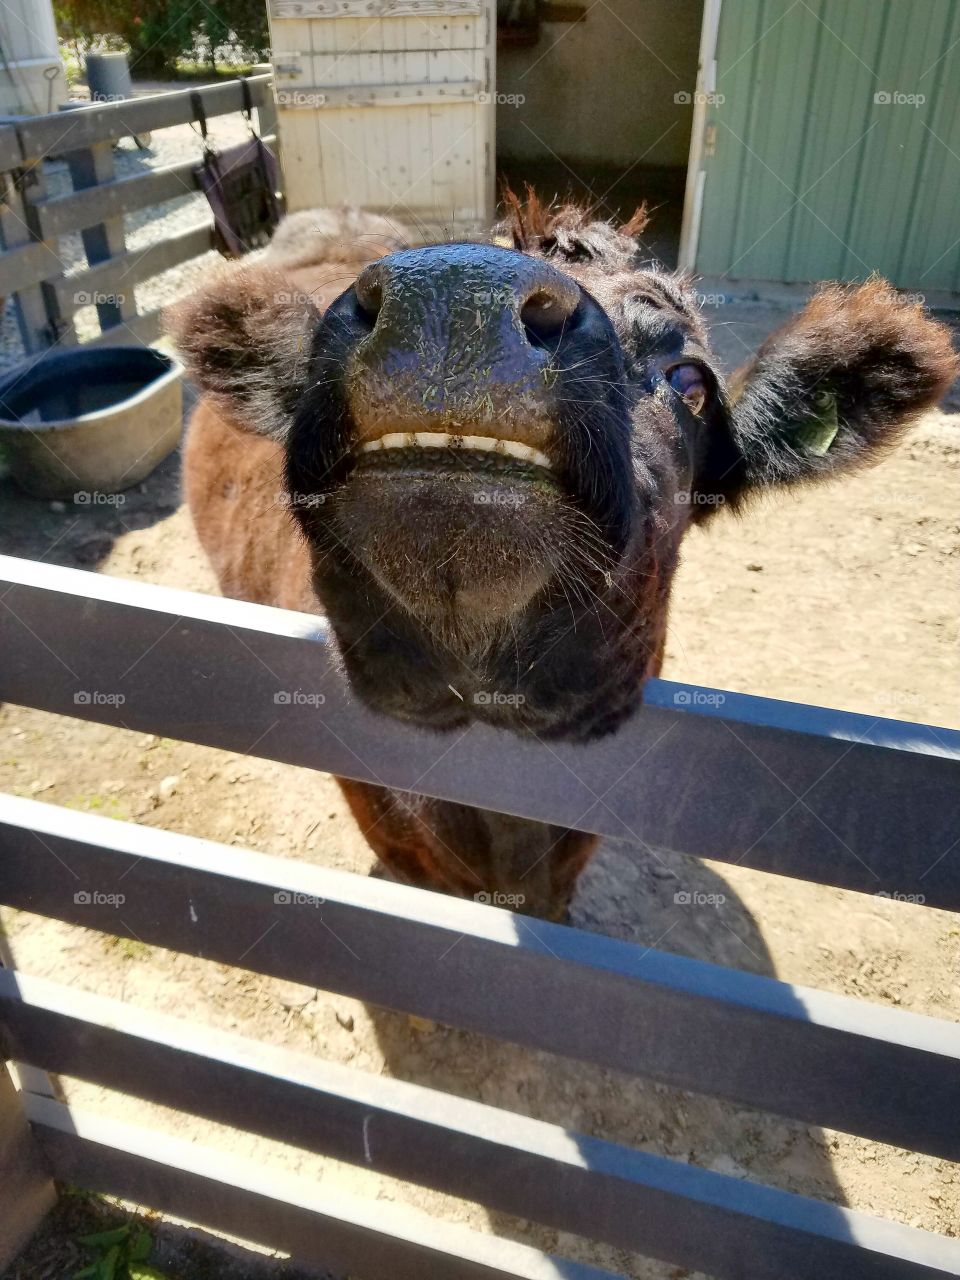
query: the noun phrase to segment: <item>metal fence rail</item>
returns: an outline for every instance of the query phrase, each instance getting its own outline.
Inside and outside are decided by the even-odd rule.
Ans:
[[[0,556],[0,653],[0,697],[51,711],[187,740],[486,807],[493,795],[500,811],[864,892],[915,896],[929,905],[960,911],[960,732],[866,717],[658,681],[648,682],[645,709],[620,731],[589,748],[529,742],[478,727],[438,752],[435,736],[367,713],[350,695],[319,618]]]
[[[324,989],[518,1043],[949,1159],[960,1155],[960,1026],[678,957],[469,902],[7,796],[0,805],[0,903]],[[485,1206],[730,1280],[960,1276],[960,1242],[570,1131],[400,1081],[383,1079],[12,972],[0,975],[0,1028],[5,1056],[34,1068],[56,1071],[477,1201]],[[571,781],[562,752],[516,748],[494,734],[467,734],[450,768],[425,768],[438,757],[437,738],[386,724],[357,707],[331,662],[323,623],[316,618],[7,559],[0,561],[0,699],[240,750],[262,731],[258,754],[494,806],[569,823]],[[643,791],[648,771],[659,788],[682,765],[706,807],[720,800],[738,769],[731,742],[766,757],[824,821],[821,771],[841,774],[852,835],[879,805],[897,830],[905,872],[885,854],[872,872],[930,886],[939,904],[957,906],[958,734],[654,682],[651,704],[613,739],[569,756],[590,789],[642,758],[632,789]],[[600,1272],[500,1241],[375,1220],[290,1181],[280,1189],[209,1154],[28,1097],[36,1142],[56,1175],[136,1199],[360,1275],[602,1279]],[[634,809],[616,785],[589,809],[588,827],[660,842],[652,789]],[[824,844],[811,856],[803,826],[791,823],[776,870],[846,884],[854,873]],[[694,854],[711,830],[683,800],[683,781],[673,786],[682,815],[669,819],[676,846]],[[748,809],[785,798],[756,771],[736,798]],[[297,689],[324,694],[305,708],[275,695]],[[520,772],[526,797],[516,808],[509,778]]]
[[[484,906],[334,872],[13,797],[1,798],[0,830],[4,851],[1,900],[14,907],[229,964],[265,932],[264,920],[280,923],[256,947],[256,970],[548,1051],[941,1156],[960,1159],[960,1109],[954,1105],[960,1069],[960,1026],[828,994],[511,914],[492,914]],[[102,899],[76,901],[76,894],[95,885]],[[109,899],[116,892],[126,899],[121,913]],[[442,984],[436,981],[437,962],[445,955]]]
[[[0,1001],[10,1055],[201,1116],[479,1202],[485,1206],[723,1277],[741,1276],[744,1255],[756,1280],[822,1280],[822,1276],[951,1275],[960,1264],[960,1244],[858,1213],[571,1132],[552,1125],[393,1080],[386,1080],[154,1015],[17,975],[5,976]],[[112,1167],[123,1170],[125,1161],[112,1151]],[[92,1164],[93,1185],[100,1186],[102,1176]],[[902,1271],[884,1272],[894,1258]],[[140,1150],[154,1153],[149,1137]],[[369,1258],[361,1272],[371,1275]]]
[[[305,1180],[266,1171],[259,1166],[157,1132],[65,1108],[50,1100],[30,1097],[25,1105],[40,1147],[57,1176],[68,1183],[115,1194],[295,1256],[328,1272],[404,1280],[591,1280],[617,1280],[606,1271],[549,1256],[530,1247],[439,1222],[383,1202],[370,1203],[323,1191]]]
[[[15,295],[22,340],[28,356],[58,344],[71,345],[79,341],[73,317],[86,298],[95,298],[101,331],[92,341],[128,342],[153,340],[161,333],[161,311],[138,314],[133,286],[213,248],[212,225],[199,228],[136,252],[128,252],[122,217],[143,208],[155,206],[197,190],[194,174],[200,158],[126,178],[116,178],[112,146],[119,139],[193,121],[197,95],[208,118],[239,112],[245,103],[240,79],[215,85],[104,104],[96,104],[49,115],[13,119],[0,127],[0,240],[0,296]],[[263,74],[246,78],[264,140],[275,144],[275,113],[271,75]],[[59,236],[81,231],[88,267],[67,275],[58,252]],[[49,195],[46,190],[42,163],[53,155],[67,160],[73,190],[65,194]]]

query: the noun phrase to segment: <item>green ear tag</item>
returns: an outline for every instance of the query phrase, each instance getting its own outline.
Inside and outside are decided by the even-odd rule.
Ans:
[[[795,438],[807,451],[817,456],[826,456],[839,431],[836,395],[828,391],[820,391],[813,398],[813,411],[810,417],[795,429]]]

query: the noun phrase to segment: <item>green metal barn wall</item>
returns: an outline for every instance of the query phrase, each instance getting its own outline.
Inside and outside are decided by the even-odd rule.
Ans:
[[[718,34],[716,102],[708,108],[707,125],[715,127],[715,151],[703,161],[706,176],[697,269],[705,274],[783,281],[806,281],[827,278],[863,279],[876,269],[902,289],[960,291],[960,0],[723,0]],[[874,101],[877,94],[923,96],[921,105]]]

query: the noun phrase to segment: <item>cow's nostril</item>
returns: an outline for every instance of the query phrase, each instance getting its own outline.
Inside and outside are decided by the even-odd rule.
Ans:
[[[383,298],[382,273],[378,268],[380,264],[375,264],[364,269],[357,278],[354,287],[359,307],[366,317],[371,321],[376,319],[382,306]]]
[[[557,336],[572,319],[576,311],[578,300],[573,294],[540,287],[525,300],[520,309],[520,319],[529,334],[536,339],[546,339]]]

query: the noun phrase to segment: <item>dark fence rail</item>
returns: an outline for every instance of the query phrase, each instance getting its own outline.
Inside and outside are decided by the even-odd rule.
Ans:
[[[865,892],[910,896],[931,905],[960,911],[960,732],[813,708],[660,681],[648,683],[645,709],[617,733],[589,747],[523,741],[481,728],[445,740],[370,714],[351,697],[319,618],[0,556],[0,652],[0,697],[52,711],[241,752],[462,802],[508,812],[614,837]]]
[[[122,137],[155,132],[196,119],[195,95],[200,98],[208,119],[241,111],[245,103],[240,79],[220,84],[116,102],[89,105],[54,114],[13,119],[0,127],[0,185],[3,203],[0,213],[0,296],[15,295],[22,339],[27,355],[78,342],[73,315],[90,299],[95,300],[102,332],[91,341],[147,342],[161,333],[161,311],[138,314],[133,286],[213,248],[212,223],[133,252],[127,249],[123,216],[143,208],[159,205],[197,190],[195,171],[200,164],[199,141],[196,159],[125,178],[116,176],[112,146]],[[261,74],[246,78],[262,136],[274,144],[276,119],[271,75]],[[57,248],[60,236],[81,231],[88,268],[67,274]],[[67,160],[73,190],[64,194],[47,194],[42,162],[52,156]]]
[[[335,992],[558,1054],[956,1161],[960,1152],[960,1026],[678,957],[461,900],[6,796],[0,804],[0,903]],[[720,804],[732,786],[754,823],[725,834],[726,857],[746,861],[736,841],[757,829],[752,865],[877,891],[862,874],[859,825],[877,830],[876,808],[896,827],[906,871],[885,854],[871,872],[888,893],[923,883],[939,904],[957,906],[958,734],[653,681],[648,706],[613,740],[573,752],[509,744],[494,734],[467,734],[461,746],[385,723],[354,704],[332,661],[321,619],[7,559],[0,561],[0,699],[231,748],[566,823],[583,797],[588,828],[661,844],[663,795],[676,797],[681,815],[668,818],[673,847],[696,853],[711,827],[683,797],[693,790],[700,805]],[[34,1068],[63,1073],[476,1201],[492,1208],[730,1280],[960,1276],[960,1242],[441,1094],[135,1009],[19,973],[0,973],[0,1032],[5,1056]],[[360,1275],[602,1279],[601,1272],[514,1245],[331,1204],[300,1182],[275,1183],[212,1154],[29,1098],[34,1136],[54,1175],[136,1199]],[[848,863],[825,843],[814,853],[794,796],[859,840]],[[776,861],[761,837],[777,800],[790,832]],[[823,772],[840,775],[849,816],[817,788]],[[764,765],[738,783],[738,745]],[[314,694],[303,715],[294,691]]]
[[[955,1106],[960,1068],[960,1026],[760,977],[432,894],[290,862],[12,797],[0,800],[0,833],[4,849],[1,902],[26,910],[228,964],[242,964],[243,953],[273,925],[250,959],[258,971],[526,1045],[952,1159],[960,1159],[960,1108]],[[111,901],[117,892],[125,898],[122,912]],[[439,958],[444,957],[442,982],[436,982]],[[91,886],[102,896],[89,901]]]
[[[255,963],[254,969],[497,1036],[760,1105],[787,1098],[783,1111],[905,1143],[912,1122],[921,1148],[956,1157],[958,1141],[955,1099],[960,1053],[960,1027],[809,991],[431,894],[8,797],[3,802],[1,900],[10,905],[225,963]],[[496,1209],[733,1280],[749,1257],[751,1277],[820,1280],[821,1276],[960,1275],[960,1243],[582,1135],[402,1082],[385,1080],[13,973],[0,977],[0,1019],[8,1056],[469,1198]],[[124,893],[122,911],[111,902],[115,891]]]
[[[617,1280],[606,1271],[549,1256],[524,1245],[441,1223],[380,1201],[372,1203],[326,1192],[303,1179],[279,1176],[252,1164],[146,1129],[71,1110],[47,1099],[30,1097],[25,1105],[40,1147],[55,1175],[68,1183],[123,1197],[291,1255],[330,1274],[409,1280],[591,1280]]]

